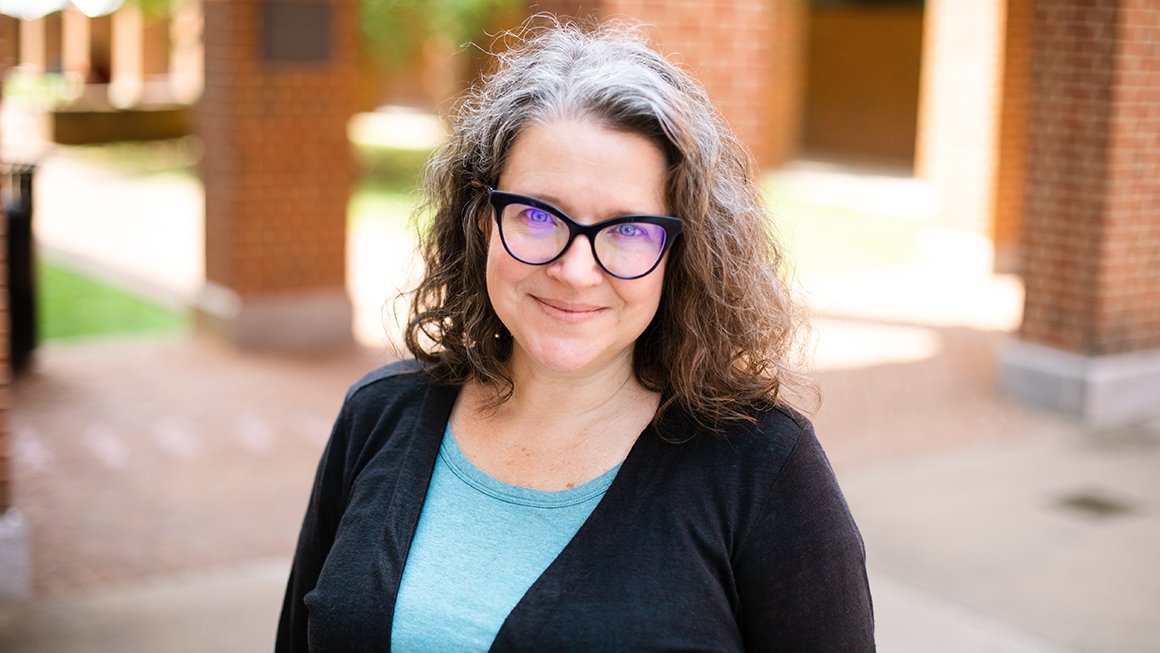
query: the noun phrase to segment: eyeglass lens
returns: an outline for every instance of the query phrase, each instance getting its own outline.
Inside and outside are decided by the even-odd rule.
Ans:
[[[597,261],[608,272],[619,277],[633,277],[645,274],[656,265],[665,248],[666,232],[662,226],[644,222],[625,222],[610,225],[598,232],[593,243]],[[501,222],[501,235],[510,253],[516,258],[526,263],[537,264],[548,262],[560,255],[567,246],[571,231],[562,219],[543,209],[516,203],[504,206]]]

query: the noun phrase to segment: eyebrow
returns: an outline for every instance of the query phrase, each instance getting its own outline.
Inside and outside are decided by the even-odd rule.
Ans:
[[[537,200],[548,204],[568,217],[573,220],[579,222],[574,216],[573,212],[564,210],[561,206],[562,202],[556,197],[550,194],[540,194],[512,191],[502,191],[510,194],[519,195]],[[669,213],[660,213],[647,211],[629,210],[618,210],[601,217],[599,215],[594,223],[601,222],[626,216],[641,215],[664,217],[668,217]]]

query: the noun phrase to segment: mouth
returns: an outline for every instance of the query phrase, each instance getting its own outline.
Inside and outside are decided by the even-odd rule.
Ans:
[[[555,300],[532,296],[533,300],[546,312],[556,318],[568,321],[579,321],[591,318],[605,311],[603,307],[585,304],[580,304]]]

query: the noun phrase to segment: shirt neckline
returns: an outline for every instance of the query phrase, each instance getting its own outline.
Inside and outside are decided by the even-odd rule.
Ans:
[[[448,424],[444,432],[438,456],[458,478],[474,489],[498,500],[529,507],[554,509],[571,507],[602,496],[611,485],[623,463],[618,464],[594,479],[575,487],[557,491],[542,490],[509,484],[494,477],[476,466],[460,448]]]

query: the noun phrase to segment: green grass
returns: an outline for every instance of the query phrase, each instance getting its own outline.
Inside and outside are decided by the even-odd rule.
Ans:
[[[351,197],[348,207],[348,221],[352,223],[364,221],[372,221],[385,224],[411,235],[415,231],[410,222],[412,213],[418,201],[418,196],[412,191],[364,182],[358,185]]]
[[[430,150],[408,148],[366,143],[352,143],[355,158],[363,178],[366,182],[378,187],[388,187],[398,189],[409,189],[417,186],[423,167],[431,154]]]
[[[181,138],[154,141],[122,142],[67,146],[70,155],[91,165],[134,176],[145,176],[163,174],[177,174],[190,177],[197,176],[197,163],[201,156],[202,146],[200,139],[192,135]]]
[[[359,143],[355,143],[355,156],[359,166],[359,176],[348,206],[348,222],[372,221],[397,229],[402,236],[413,237],[416,229],[412,223],[413,213],[419,202],[419,188],[421,170],[431,151],[414,150]]]
[[[182,313],[89,277],[65,265],[40,258],[37,267],[37,301],[38,335],[41,342],[47,342],[98,337],[137,335],[159,335],[180,333],[188,328],[188,317]]]

